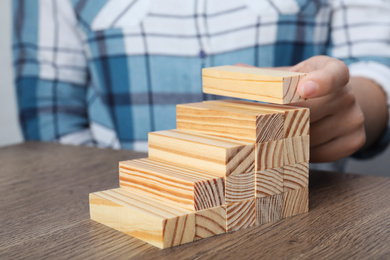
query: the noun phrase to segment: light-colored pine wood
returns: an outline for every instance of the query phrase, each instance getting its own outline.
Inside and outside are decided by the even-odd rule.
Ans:
[[[221,105],[238,107],[242,109],[246,108],[249,109],[259,110],[259,112],[264,111],[268,111],[280,113],[283,113],[284,119],[284,138],[309,135],[310,129],[310,112],[308,108],[301,107],[280,105],[272,104],[267,104],[254,102],[235,100],[217,100],[215,101],[205,101],[208,103],[218,104]],[[263,142],[263,140],[257,142]],[[272,140],[277,140],[276,138]]]
[[[256,199],[256,224],[258,225],[262,225],[271,222],[279,220],[283,218],[283,193],[275,195],[259,198]]]
[[[227,232],[233,231],[253,226],[256,224],[256,214],[255,199],[251,199],[243,202],[240,202],[232,204],[227,204]]]
[[[193,241],[195,238],[195,215],[191,211],[156,202],[145,197],[138,196],[123,189],[114,189],[90,194],[90,211],[91,219],[151,244],[160,248],[165,248],[174,246]]]
[[[284,167],[278,167],[280,168],[269,169],[257,172],[256,171],[255,177],[256,175],[256,197],[258,198],[262,197],[266,197],[283,193],[283,175]]]
[[[300,79],[307,74],[286,71],[255,68],[234,66],[220,66],[218,67],[205,68],[202,70],[203,88],[203,92],[206,93],[226,96],[274,103],[281,104],[285,104],[303,100],[299,95],[296,88]]]
[[[224,176],[241,173],[254,171],[254,144],[250,143],[223,138],[187,132],[175,130],[169,130],[149,133],[149,157],[155,159],[169,162],[204,171],[212,172]]]
[[[195,221],[196,227],[195,240],[209,237],[221,234],[226,232],[226,206],[220,206],[214,208],[206,209],[199,211],[195,212]]]
[[[177,105],[177,129],[217,136],[254,143],[263,142],[274,140],[279,140],[284,138],[283,126],[284,124],[284,118],[283,111],[272,111],[269,109],[261,109],[260,107],[238,106],[229,106],[217,103],[205,102],[195,103]]]
[[[226,190],[225,196],[225,200],[227,204],[244,201],[255,198],[255,172],[254,172],[236,174],[226,177],[225,192]]]
[[[284,155],[285,151],[284,146],[284,140],[279,140],[277,141],[271,141],[263,143],[260,143],[256,144],[256,155],[255,153],[256,160],[255,165],[256,163],[256,172],[263,171],[269,169],[282,167],[284,164]]]
[[[308,136],[300,136],[298,137],[286,138],[285,140],[285,144],[284,161],[285,165],[291,165],[303,162],[307,162],[309,161],[310,151],[310,137]]]
[[[167,203],[171,203],[192,211],[219,206],[225,204],[224,193],[224,178],[218,174],[196,170],[181,166],[151,159],[150,158],[141,159],[119,162],[119,176],[120,186],[133,191],[144,196],[156,198]]]
[[[283,184],[284,188],[284,192],[286,192],[292,190],[296,190],[308,187],[309,181],[309,163],[307,162],[303,162],[297,164],[284,166],[284,172],[283,176],[284,180]]]
[[[309,203],[308,188],[302,188],[304,189],[294,190],[283,193],[283,216],[284,218],[294,216],[299,214],[308,212],[309,210]]]

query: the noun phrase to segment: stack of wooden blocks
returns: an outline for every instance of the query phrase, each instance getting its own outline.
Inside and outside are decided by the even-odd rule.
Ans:
[[[309,112],[307,108],[233,100],[223,100],[177,105],[177,130],[169,130],[149,133],[149,158],[119,162],[120,188],[90,194],[90,209],[91,219],[135,237],[161,248],[165,248],[228,232],[276,221],[308,211]],[[288,72],[228,66],[203,69],[203,92],[284,104],[301,100],[295,89],[303,74]]]

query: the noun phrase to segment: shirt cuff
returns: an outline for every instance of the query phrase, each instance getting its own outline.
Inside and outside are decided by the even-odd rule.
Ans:
[[[371,61],[360,61],[349,65],[350,76],[360,77],[364,77],[372,80],[381,86],[385,93],[387,97],[387,103],[389,114],[387,125],[387,128],[384,132],[379,140],[375,144],[368,148],[364,150],[358,152],[352,155],[353,158],[358,159],[368,159],[373,157],[379,154],[385,150],[390,142],[390,68],[380,63]]]

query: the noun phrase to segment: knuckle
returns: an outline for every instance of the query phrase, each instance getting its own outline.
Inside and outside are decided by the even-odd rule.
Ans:
[[[342,78],[343,80],[344,85],[346,85],[349,81],[350,77],[349,70],[348,66],[342,61],[341,60],[337,60],[337,64],[338,68],[343,76]]]
[[[345,87],[347,88],[343,88],[340,94],[341,96],[341,100],[343,105],[347,107],[351,107],[356,105],[357,101],[355,94],[351,88],[349,87]]]
[[[365,118],[363,112],[359,111],[360,112],[355,113],[355,117],[354,120],[357,127],[359,128],[364,126]]]
[[[365,128],[362,128],[358,130],[354,136],[353,140],[350,144],[350,154],[351,154],[357,151],[365,144],[366,140],[366,135],[364,129]]]
[[[349,70],[348,66],[342,61],[338,59],[334,58],[331,58],[330,62],[331,64],[331,66],[333,66],[340,76],[342,85],[346,85],[349,81],[350,77]]]

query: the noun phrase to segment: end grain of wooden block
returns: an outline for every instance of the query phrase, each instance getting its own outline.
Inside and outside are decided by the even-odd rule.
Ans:
[[[303,188],[307,188],[309,184],[309,163],[307,162],[303,162],[297,164],[284,166],[284,176],[283,174],[284,181],[283,179],[284,192],[287,192],[293,190],[298,190]]]
[[[144,196],[158,199],[167,203],[176,205],[192,211],[219,206],[225,204],[224,192],[224,180],[222,176],[209,172],[201,171],[147,158],[127,161],[123,161],[119,163],[119,175],[120,187],[131,190]]]
[[[304,162],[308,162],[309,161],[310,151],[310,136],[298,136],[300,137],[286,138],[285,141],[284,164],[287,165],[292,165],[298,163]]]
[[[254,143],[275,140],[279,140],[284,138],[283,128],[284,118],[282,111],[271,111],[268,109],[262,109],[258,107],[250,107],[237,105],[235,106],[227,106],[219,103],[204,102],[200,103],[196,103],[177,105],[177,129],[217,136]]]
[[[309,211],[309,197],[308,188],[302,188],[304,189],[294,190],[283,193],[283,218],[291,217],[300,214],[305,213]]]
[[[284,168],[282,167],[278,167],[280,168],[269,169],[257,172],[256,173],[256,197],[258,198],[262,197],[266,197],[283,193],[283,180]]]
[[[234,231],[254,226],[256,223],[256,212],[255,199],[245,201],[232,204],[227,204],[227,232]]]
[[[282,167],[284,164],[284,155],[285,151],[284,144],[284,140],[280,140],[276,141],[271,141],[263,143],[256,143],[256,152],[255,156],[256,160],[255,165],[256,163],[256,172],[263,171],[269,169]]]
[[[196,229],[195,240],[209,237],[221,234],[226,233],[226,206],[220,206],[214,208],[206,209],[199,211],[195,212],[195,219]]]
[[[235,100],[216,100],[214,101],[205,101],[208,103],[216,104],[220,105],[250,109],[262,111],[269,111],[277,113],[282,113],[284,118],[283,132],[284,132],[283,138],[287,138],[292,137],[310,135],[310,112],[308,108],[292,106],[288,106],[272,104],[266,104],[254,102]],[[267,141],[272,139],[259,141],[257,142],[262,142]],[[277,140],[276,138],[271,140]]]
[[[227,204],[244,201],[255,198],[255,171],[248,173],[242,173],[231,175],[225,178],[226,183],[225,186],[225,200]]]
[[[255,68],[234,66],[220,66],[218,67],[205,68],[202,70],[203,88],[203,92],[206,93],[226,96],[274,103],[281,104],[291,103],[303,100],[299,95],[296,89],[300,79],[307,74],[286,71]]]
[[[122,189],[114,189],[90,194],[90,213],[91,219],[110,227],[137,238],[160,248],[165,248],[174,246],[193,241],[195,238],[195,215],[190,211],[177,207],[173,207],[162,204],[144,197],[137,196]]]
[[[225,176],[246,172],[250,172],[254,171],[254,163],[255,157],[254,144],[250,143],[223,138],[193,133],[175,130],[169,130],[149,133],[149,157],[155,159],[177,164],[188,167],[204,171],[211,172]]]
[[[261,225],[280,220],[283,218],[283,193],[275,195],[259,198],[256,199],[256,225]]]

